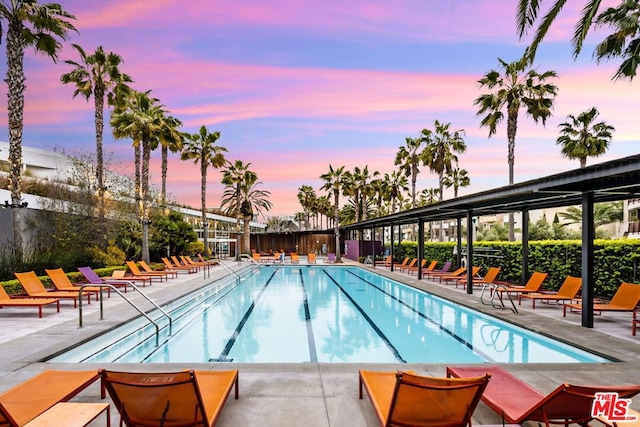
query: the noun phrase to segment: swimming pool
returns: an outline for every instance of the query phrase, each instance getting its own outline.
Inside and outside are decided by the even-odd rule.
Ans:
[[[169,336],[165,320],[158,316],[158,322],[164,325],[159,347],[155,346],[154,329],[141,319],[86,343],[51,360],[55,362],[199,363],[204,362],[277,363],[323,362],[434,363],[602,363],[608,360],[467,308],[358,267],[326,266],[260,266],[241,281],[230,278],[216,282],[196,295],[190,295],[164,307],[174,319],[173,334]]]

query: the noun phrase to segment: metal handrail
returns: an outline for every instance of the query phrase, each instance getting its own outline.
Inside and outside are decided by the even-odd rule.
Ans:
[[[519,313],[513,301],[509,292],[506,292],[508,298],[510,303],[511,303],[511,307],[506,306],[502,298],[502,294],[498,295],[499,291],[505,292],[508,288],[503,284],[487,283],[483,285],[481,293],[480,298],[481,303],[485,305],[490,305],[494,308],[503,310],[507,309],[511,310],[515,314]],[[490,302],[488,303],[484,301],[484,293],[486,289],[489,289],[491,294]],[[495,301],[497,295],[499,303]]]
[[[237,280],[241,280],[241,276],[236,272],[229,267],[223,263],[220,263],[221,266],[228,272],[232,274],[237,277]]]
[[[107,283],[102,284],[88,283],[79,285],[79,303],[78,307],[79,311],[79,328],[83,328],[83,320],[82,316],[83,312],[82,305],[82,294],[84,287],[92,287],[108,288],[114,291],[133,307],[142,315],[154,325],[156,332],[156,348],[159,344],[159,325],[148,315],[140,308],[128,298],[114,285]],[[153,301],[134,284],[130,281],[122,280],[117,283],[125,283],[129,285],[141,295],[163,314],[169,319],[169,335],[172,334],[172,317],[167,313],[157,304]],[[100,320],[104,320],[103,313],[104,315],[102,289],[99,294],[100,312]]]

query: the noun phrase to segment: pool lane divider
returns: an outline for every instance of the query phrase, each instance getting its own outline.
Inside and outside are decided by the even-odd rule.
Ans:
[[[277,267],[266,281],[258,294],[253,300],[244,315],[227,342],[222,352],[218,358],[213,358],[209,359],[209,362],[232,362],[234,359],[228,359],[228,355],[236,341],[237,338],[252,313],[256,304],[263,294],[278,270]]]
[[[300,277],[302,290],[303,294],[303,303],[307,333],[308,343],[309,348],[310,362],[314,363],[318,362],[315,341],[313,330],[313,326],[311,320],[311,316],[309,308],[308,299],[306,291],[306,287],[304,281],[304,277],[301,270],[299,270]]]
[[[489,362],[494,362],[495,360],[483,352],[477,349],[470,343],[432,318],[426,315],[400,299],[384,290],[367,280],[354,273],[353,271],[347,270],[348,273],[356,277],[361,281],[366,283],[397,302],[410,310],[422,318],[436,326],[442,331],[450,336],[475,353],[482,357]]]
[[[324,268],[322,270],[336,286],[349,300],[352,304],[359,312],[386,345],[389,349],[394,355],[399,362],[403,363],[407,363],[405,359],[403,358],[395,347],[382,331],[368,315],[365,311],[349,294]]]

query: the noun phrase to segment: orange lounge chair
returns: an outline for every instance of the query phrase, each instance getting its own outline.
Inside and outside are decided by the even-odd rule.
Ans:
[[[153,426],[157,425],[174,426],[214,426],[233,387],[235,387],[235,398],[238,399],[238,370],[220,371],[185,371],[169,373],[120,372],[100,370],[100,376],[115,406],[120,413],[122,422],[129,426]]]
[[[537,293],[519,294],[519,305],[521,302],[522,298],[532,299],[532,308],[535,309],[535,300],[563,302],[571,302],[576,299],[582,285],[582,281],[580,277],[568,276],[556,293]]]
[[[473,367],[447,367],[447,376],[454,377],[464,377],[471,376],[486,372],[491,375],[491,380],[482,394],[482,401],[499,415],[503,417],[504,422],[512,424],[520,424],[525,421],[536,421],[549,427],[550,424],[576,424],[585,425],[594,418],[592,414],[592,407],[596,392],[617,392],[620,399],[628,399],[640,393],[640,385],[620,386],[581,386],[566,384],[562,384],[546,396],[503,369],[498,367],[476,366]]]
[[[42,318],[42,307],[46,305],[54,304],[55,303],[57,307],[57,312],[61,311],[60,310],[60,303],[59,299],[55,298],[46,298],[48,299],[41,298],[37,299],[31,298],[12,298],[8,295],[6,291],[2,285],[0,285],[0,307],[38,307],[39,318]]]
[[[411,372],[379,372],[359,370],[359,398],[363,399],[363,387],[366,389],[380,422],[381,426],[409,426],[424,427],[437,426],[458,427],[471,426],[471,417],[489,380],[490,376],[485,374],[475,378],[441,378],[421,376],[416,375]]]
[[[142,282],[142,286],[145,287],[148,281],[151,287],[151,277],[147,276],[128,276],[125,270],[115,270],[112,272],[112,276],[108,277],[104,277],[103,279],[111,280],[115,280],[135,282]]]
[[[637,306],[640,301],[640,285],[623,282],[614,295],[608,304],[600,303],[593,304],[593,308],[594,312],[599,312],[600,314],[604,311],[625,312],[632,312],[632,335],[635,335]],[[566,317],[567,307],[572,311],[582,312],[582,304],[578,303],[569,303],[563,305],[563,317]]]
[[[144,274],[153,273],[163,273],[167,279],[171,276],[174,278],[178,275],[177,271],[173,270],[153,270],[144,260],[140,260],[138,263],[144,272]]]
[[[309,253],[307,258],[307,262],[310,263],[316,263],[316,255],[313,253]]]
[[[149,273],[145,272],[145,273],[141,272],[135,262],[131,261],[126,261],[126,264],[130,272],[133,277],[144,277],[149,278],[151,283],[153,278],[159,279],[160,283],[164,280],[168,280],[166,273],[162,272],[153,272]]]
[[[187,261],[187,265],[195,265],[208,266],[213,265],[215,264],[204,261],[195,261],[189,256],[180,256]]]
[[[408,269],[407,273],[413,276],[414,272],[417,276],[418,267],[417,265],[413,267]],[[426,259],[422,259],[421,262],[421,267],[424,272],[426,264],[427,260]],[[433,265],[437,264],[437,261],[433,261],[432,263],[436,263]]]
[[[410,262],[406,265],[402,266],[399,267],[400,272],[404,272],[406,270],[408,274],[411,268],[415,267],[417,263],[417,258],[412,258]]]
[[[389,254],[383,262],[382,261],[382,266],[384,266],[386,268],[390,268],[392,261],[392,256],[390,255]]]
[[[513,286],[499,287],[495,289],[495,292],[498,292],[500,300],[504,292],[510,294],[537,293],[548,275],[548,273],[534,272],[524,286]]]
[[[82,287],[74,285],[61,267],[58,269],[45,269],[46,273],[49,277],[56,290],[61,291],[73,291],[77,292],[81,289],[86,292],[88,292],[95,295],[96,302],[97,301],[102,288],[98,287],[86,286]],[[108,296],[110,296],[110,290],[108,287],[107,290]]]
[[[219,265],[220,262],[218,260],[214,259],[205,260],[203,256],[199,253],[197,255],[200,262],[205,264],[211,266]]]
[[[185,272],[190,273],[194,273],[198,271],[197,267],[191,266],[175,265],[171,263],[168,258],[162,256],[162,260],[168,270],[172,270],[178,272],[182,271]]]
[[[411,259],[410,257],[405,257],[402,263],[393,263],[394,270],[397,271],[402,271],[402,268],[407,266]],[[391,265],[388,267],[391,268]]]
[[[487,284],[493,283],[496,281],[501,269],[500,267],[490,267],[487,272],[483,278],[474,278],[472,282],[474,286],[483,286]],[[456,289],[461,284],[464,288],[467,284],[466,276],[455,280]]]
[[[435,281],[436,279],[440,282],[441,282],[443,278],[456,277],[458,277],[466,272],[466,267],[461,267],[452,272],[441,273],[433,272],[428,275]]]
[[[183,265],[192,266],[192,267],[196,267],[199,269],[204,267],[206,265],[203,263],[195,262],[186,256],[180,255],[179,257],[182,262]]]
[[[79,297],[86,296],[89,304],[90,302],[91,294],[90,292],[68,291],[52,291],[48,292],[34,271],[29,271],[31,272],[14,273],[20,283],[29,297],[32,298],[50,298],[73,299],[74,307],[77,307],[77,301]]]
[[[294,264],[299,264],[300,261],[299,256],[297,253],[291,253],[291,263]]]
[[[68,401],[98,379],[98,371],[68,371],[46,370],[0,394],[0,425],[22,426],[46,411],[58,403]],[[73,413],[69,413],[65,425],[73,425]]]
[[[253,260],[257,262],[261,262],[261,254],[256,252],[255,251],[252,255]]]
[[[201,267],[200,265],[191,265],[187,263],[184,259],[181,261],[175,256],[171,256],[171,260],[173,261],[174,265],[179,266],[186,266],[197,269],[195,270],[198,271],[199,271]]]
[[[439,275],[444,274],[450,274],[449,271],[451,267],[452,263],[452,262],[448,261],[447,262],[446,261],[441,269],[435,269],[428,271],[425,272],[424,278],[433,278]]]

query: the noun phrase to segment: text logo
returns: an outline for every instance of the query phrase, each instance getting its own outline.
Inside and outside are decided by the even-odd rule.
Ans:
[[[594,418],[602,417],[605,421],[615,422],[636,421],[637,416],[632,414],[628,414],[631,399],[621,399],[617,392],[599,392],[595,394],[595,398],[592,405],[591,416]]]

